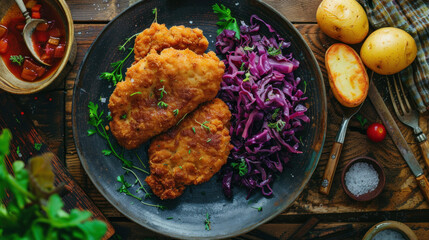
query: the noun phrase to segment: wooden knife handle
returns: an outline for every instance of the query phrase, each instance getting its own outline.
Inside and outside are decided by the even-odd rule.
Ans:
[[[338,142],[335,142],[330,153],[327,165],[326,166],[321,186],[319,190],[319,192],[325,195],[328,195],[330,191],[332,184],[333,179],[337,166],[342,148],[343,144]]]
[[[424,141],[419,144],[421,149],[422,154],[427,168],[429,171],[429,142],[426,140]]]
[[[416,179],[424,197],[425,197],[426,201],[428,201],[429,203],[429,183],[427,178],[426,178],[423,174],[418,177],[416,177]]]

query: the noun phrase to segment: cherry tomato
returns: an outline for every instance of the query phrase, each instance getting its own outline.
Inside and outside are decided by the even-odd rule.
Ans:
[[[386,130],[384,126],[380,123],[373,123],[368,127],[367,131],[367,135],[370,140],[374,142],[380,142],[385,138],[386,134]]]

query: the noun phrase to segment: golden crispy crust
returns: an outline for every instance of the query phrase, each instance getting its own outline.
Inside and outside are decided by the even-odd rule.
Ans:
[[[335,43],[326,51],[325,58],[325,63],[328,74],[330,87],[337,100],[343,105],[347,107],[355,107],[361,104],[366,98],[369,87],[369,79],[365,67],[357,53],[348,45],[340,43]]]
[[[196,110],[185,118],[178,126],[171,129],[165,133],[154,138],[149,148],[149,161],[151,173],[145,180],[151,188],[155,195],[163,199],[174,199],[182,194],[186,185],[199,184],[208,181],[226,162],[231,149],[229,130],[231,114],[227,105],[221,100],[217,98],[210,102],[203,104]],[[200,123],[205,123],[209,130],[201,126]]]
[[[135,60],[136,62],[143,58],[153,49],[159,53],[164,49],[171,47],[177,49],[183,50],[188,48],[198,54],[203,54],[206,50],[208,46],[208,40],[204,36],[202,30],[195,28],[193,29],[182,26],[174,26],[169,29],[168,30],[164,24],[153,23],[150,28],[146,29],[136,37],[134,50],[135,54]]]
[[[216,56],[213,51],[203,55],[199,55],[189,50],[178,50],[170,48],[164,50],[159,54],[154,50],[145,58],[127,69],[125,81],[118,83],[109,101],[109,107],[112,117],[110,124],[111,131],[120,145],[132,150],[153,137],[175,125],[185,114],[194,110],[200,104],[214,98],[219,90],[225,66]],[[164,108],[157,105],[161,100],[169,105]],[[161,88],[166,92],[161,99]],[[177,109],[179,111],[177,115],[172,112]]]

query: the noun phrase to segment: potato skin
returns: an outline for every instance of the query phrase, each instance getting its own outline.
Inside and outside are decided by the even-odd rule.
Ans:
[[[398,28],[388,27],[384,28],[381,28],[370,34],[363,44],[360,53],[362,60],[367,67],[380,74],[385,75],[389,75],[394,74],[402,70],[411,64],[414,60],[417,53],[417,49],[415,41],[412,36],[403,30]]]
[[[369,30],[368,20],[365,12],[362,6],[356,0],[323,0],[317,10],[316,16],[317,22],[322,31],[329,36],[345,43],[354,44],[362,42],[367,35]]]
[[[365,67],[360,58],[353,48],[341,43],[336,43],[329,47],[325,55],[325,63],[328,74],[330,87],[335,97],[343,106],[350,107],[355,107],[361,104],[366,98],[369,86],[369,79]]]

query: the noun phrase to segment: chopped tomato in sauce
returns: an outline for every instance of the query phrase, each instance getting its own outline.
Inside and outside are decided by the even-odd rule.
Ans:
[[[0,54],[3,61],[11,72],[18,78],[22,80],[31,82],[40,80],[48,76],[56,70],[65,54],[66,49],[65,32],[65,27],[58,13],[48,4],[43,0],[23,0],[26,4],[27,9],[31,14],[33,18],[40,18],[46,20],[46,22],[37,26],[32,36],[34,47],[40,58],[45,62],[51,65],[50,67],[45,66],[34,59],[27,47],[22,36],[22,31],[25,25],[25,18],[15,16],[21,16],[18,8],[11,8],[2,19],[0,23]],[[19,64],[10,60],[11,56],[15,56],[20,55],[25,58],[23,63]],[[18,10],[18,13],[13,12]]]

